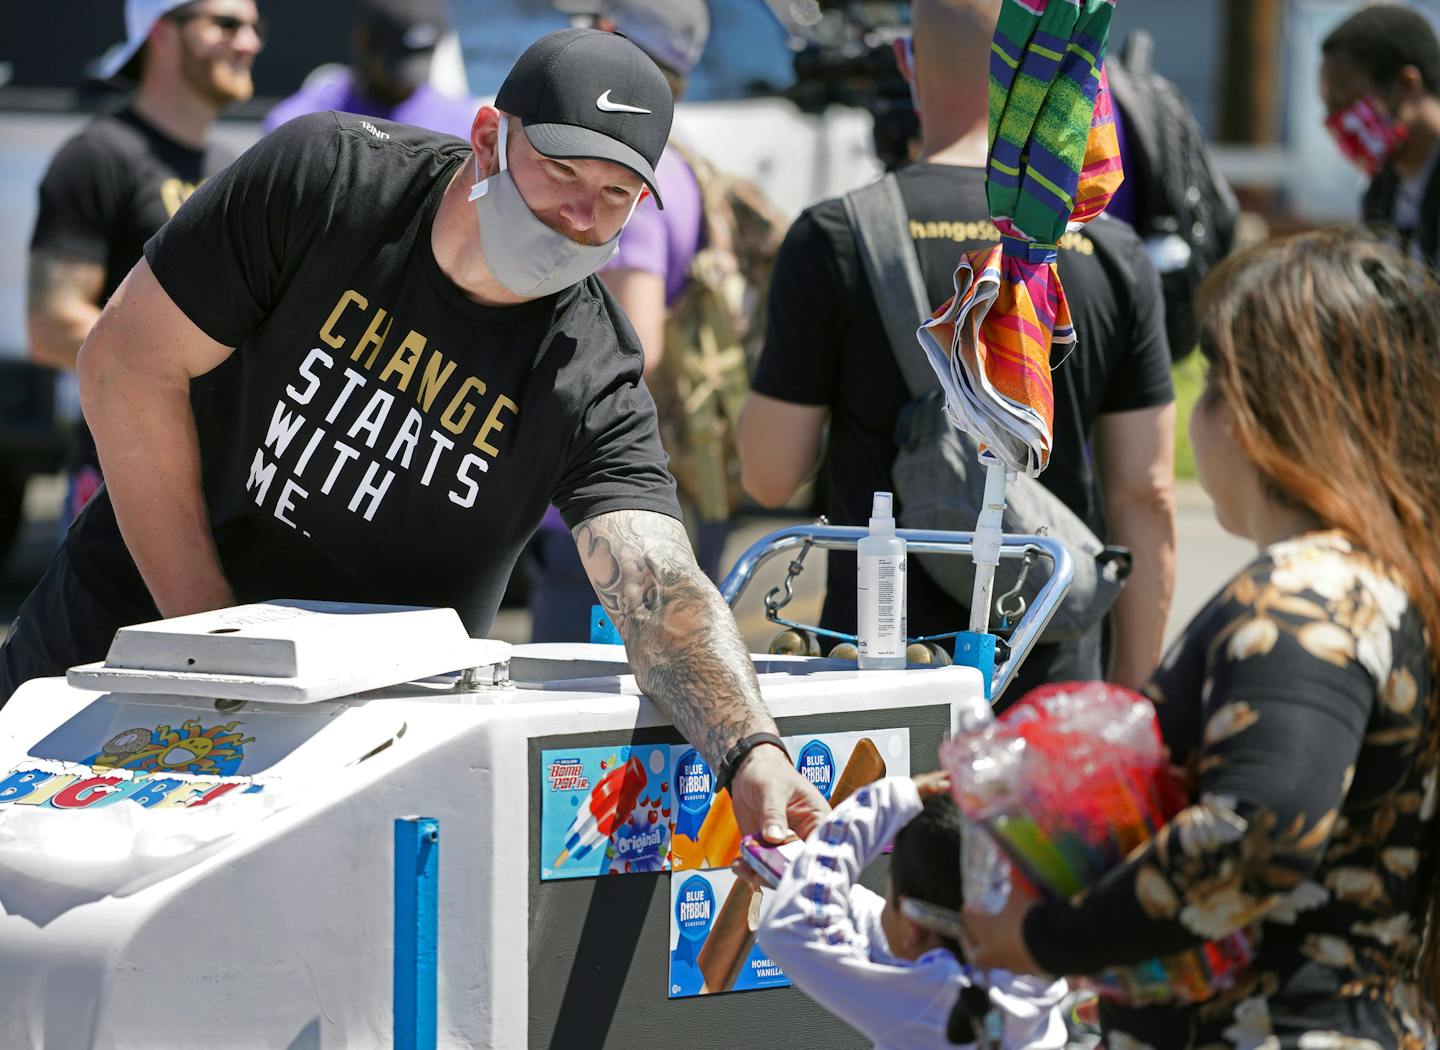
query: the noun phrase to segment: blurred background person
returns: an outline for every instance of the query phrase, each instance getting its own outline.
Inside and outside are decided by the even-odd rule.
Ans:
[[[1038,480],[1105,541],[1132,551],[1135,566],[1113,610],[1112,681],[1141,684],[1159,658],[1174,579],[1173,449],[1175,409],[1159,279],[1133,229],[1103,216],[1061,242],[1058,267],[1073,314],[1078,343],[1055,367],[1055,440],[1051,463]],[[842,199],[831,199],[802,212],[784,240],[770,289],[768,331],[741,425],[740,446],[745,488],[762,506],[782,506],[819,468],[826,482],[825,514],[836,524],[861,524],[868,518],[874,491],[892,490],[891,467],[897,457],[897,421],[911,399],[875,303],[886,289],[871,289]],[[984,172],[988,143],[988,59],[1001,0],[915,0],[913,66],[904,70],[916,88],[923,142],[920,160],[895,172],[913,247],[932,307],[952,295],[954,267],[964,249],[993,245],[998,236],[990,219]],[[1076,638],[1035,647],[1005,695],[1013,697],[1044,681],[1103,677],[1102,624]],[[909,634],[930,635],[964,629],[969,609],[917,564],[907,577]],[[854,553],[831,551],[827,560],[827,588],[819,626],[848,634],[857,624]]]
[[[160,0],[126,0],[126,43],[106,56],[100,73],[139,81],[135,95],[116,112],[101,116],[64,144],[52,160],[39,188],[39,206],[30,248],[27,306],[28,352],[32,359],[59,369],[74,369],[76,354],[108,299],[141,256],[144,243],[167,221],[200,183],[229,163],[234,156],[207,143],[212,124],[223,107],[252,97],[251,66],[264,44],[265,28],[253,0],[198,0],[189,4]],[[63,525],[72,520],[98,487],[102,477],[93,439],[82,419],[73,435]]]
[[[313,74],[300,91],[277,104],[264,118],[266,132],[297,116],[308,113],[332,110],[388,119],[467,139],[477,107],[471,99],[441,93],[430,81],[437,46],[451,30],[446,0],[360,0],[351,39],[352,59],[349,69],[334,69]]]
[[[1167,334],[1173,361],[1180,361],[1194,350],[1198,336],[1193,301],[1203,277],[1233,248],[1240,214],[1239,205],[1185,96],[1168,80],[1152,69],[1153,38],[1147,31],[1132,31],[1119,55],[1112,53],[1106,62],[1125,177],[1105,213],[1128,224],[1140,235],[1161,277]]]
[[[755,311],[785,222],[751,182],[724,175],[672,137],[656,169],[665,208],[643,199],[621,236],[617,253],[600,274],[638,334],[645,354],[645,379],[657,404],[664,441],[699,564],[711,579],[719,581],[731,507],[741,498],[733,431],[747,389],[750,358],[745,343]],[[677,100],[684,94],[687,78],[701,59],[710,31],[710,10],[705,0],[602,0],[592,24],[606,31],[621,33],[640,46],[664,73]],[[553,509],[531,543],[525,559],[534,641],[584,640],[593,594],[569,533]]]
[[[1203,1004],[1125,1008],[1101,1001],[1106,1043],[1112,1047],[1194,1048],[1433,1047],[1440,992],[1436,815],[1440,717],[1435,640],[1440,638],[1440,540],[1433,521],[1440,499],[1440,433],[1433,416],[1440,394],[1440,286],[1425,267],[1361,231],[1308,233],[1248,250],[1218,266],[1200,293],[1201,351],[1209,365],[1205,391],[1189,423],[1200,479],[1222,528],[1253,541],[1259,552],[1192,620],[1147,685],[1171,761],[1184,773],[1191,804],[1098,884],[1069,901],[1041,904],[1016,893],[999,916],[965,913],[970,963],[1028,973],[1082,974],[1165,956],[1258,924],[1258,954],[1239,984]]]
[[[1436,171],[1440,152],[1440,42],[1426,17],[1414,9],[1391,3],[1362,8],[1332,31],[1323,41],[1320,90],[1327,114],[1326,125],[1343,152],[1372,179],[1362,199],[1363,221],[1381,229],[1411,256],[1435,267],[1440,259],[1440,174]]]

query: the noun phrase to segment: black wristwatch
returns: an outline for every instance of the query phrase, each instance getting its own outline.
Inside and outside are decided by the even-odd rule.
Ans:
[[[761,732],[749,735],[740,739],[723,755],[716,773],[716,792],[728,788],[738,767],[743,760],[755,747],[767,744],[777,746],[790,759],[789,753],[781,739],[774,734]]]

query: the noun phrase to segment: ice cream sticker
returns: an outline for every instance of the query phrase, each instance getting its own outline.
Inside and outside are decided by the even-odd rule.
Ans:
[[[812,739],[804,745],[797,758],[797,768],[806,779],[818,790],[822,797],[829,798],[834,784],[836,770],[832,751],[822,740]],[[880,764],[880,770],[884,769],[883,759]]]
[[[542,795],[541,880],[660,870],[701,870],[726,868],[737,858],[741,836],[729,791],[715,792],[714,772],[695,748],[683,744],[549,750],[542,752],[541,789]],[[790,736],[784,741],[799,770],[822,795],[833,802],[886,775],[909,775],[909,728],[890,728],[864,731]]]
[[[909,775],[909,728],[893,728],[864,731],[790,736],[783,739],[799,770],[832,804],[860,787],[888,775]],[[741,835],[728,791],[713,793],[713,778],[703,760],[689,745],[676,745],[676,818],[671,853],[673,870],[724,869],[737,857]]]
[[[640,745],[625,747],[549,750],[542,752],[541,877],[545,880],[645,871],[659,871],[668,868],[673,805],[670,745]]]
[[[726,870],[671,875],[671,923],[668,997],[681,998],[725,992],[790,986],[789,980],[755,943],[762,894]]]

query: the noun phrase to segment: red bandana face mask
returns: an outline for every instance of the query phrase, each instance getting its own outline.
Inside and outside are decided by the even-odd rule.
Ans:
[[[1408,134],[1406,127],[1379,107],[1373,96],[1365,96],[1328,117],[1325,123],[1342,152],[1371,177],[1377,175],[1385,166]]]

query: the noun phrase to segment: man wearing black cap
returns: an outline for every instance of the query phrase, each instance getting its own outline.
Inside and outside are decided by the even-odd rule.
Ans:
[[[326,75],[313,75],[301,90],[278,104],[265,116],[264,127],[267,132],[300,115],[330,110],[388,119],[467,138],[475,107],[468,99],[452,97],[434,88],[429,81],[437,46],[451,30],[445,0],[361,0],[352,39],[352,66]]]
[[[785,757],[730,611],[693,561],[658,438],[653,404],[640,381],[643,355],[632,330],[595,276],[653,175],[670,128],[673,101],[662,72],[627,39],[593,30],[567,30],[544,37],[520,56],[492,106],[479,109],[467,144],[400,124],[330,113],[301,117],[276,130],[200,189],[155,238],[107,307],[79,355],[81,391],[107,477],[0,647],[0,703],[23,681],[102,657],[117,626],[279,596],[456,607],[473,635],[485,634],[520,548],[553,501],[571,528],[596,591],[623,635],[638,682],[726,779],[744,828],[778,839],[788,823],[805,835],[825,804]]]

